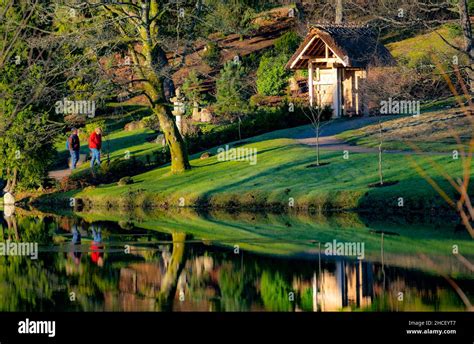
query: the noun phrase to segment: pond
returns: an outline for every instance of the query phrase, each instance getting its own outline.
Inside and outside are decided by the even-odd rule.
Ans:
[[[28,211],[18,208],[1,213],[0,282],[0,311],[312,311],[467,311],[474,302],[474,274],[470,262],[474,262],[474,243],[467,233],[454,223],[443,219],[405,218],[387,216],[376,218],[350,213],[326,215],[228,213],[218,212],[198,213],[190,209],[122,212],[111,209],[100,211]]]

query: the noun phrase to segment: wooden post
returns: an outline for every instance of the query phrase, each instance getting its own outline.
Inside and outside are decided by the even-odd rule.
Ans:
[[[314,81],[313,74],[313,65],[311,61],[308,61],[308,78],[309,96],[310,106],[313,106],[314,102],[314,84],[313,79]]]
[[[335,76],[334,80],[336,84],[334,88],[333,97],[333,104],[334,118],[340,118],[341,116],[341,73],[339,68],[333,68],[334,74],[335,72]]]
[[[359,95],[359,76],[357,71],[355,71],[354,74],[354,78],[355,88],[354,86],[355,94],[355,107],[356,115],[360,115],[361,109],[360,111],[360,106],[359,102],[361,101]]]

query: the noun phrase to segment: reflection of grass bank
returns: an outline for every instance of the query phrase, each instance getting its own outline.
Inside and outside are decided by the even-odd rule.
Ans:
[[[342,152],[323,152],[322,159],[330,164],[317,169],[309,169],[305,167],[315,161],[314,148],[297,144],[294,140],[284,139],[293,129],[270,133],[250,139],[244,147],[258,149],[258,163],[251,166],[248,162],[228,161],[218,161],[215,155],[209,158],[201,160],[196,155],[192,161],[193,169],[185,174],[171,175],[168,167],[159,168],[133,177],[135,184],[120,186],[115,184],[103,185],[73,192],[46,196],[38,201],[45,203],[57,203],[68,206],[70,196],[82,199],[86,205],[97,207],[174,207],[180,205],[212,208],[275,209],[288,209],[292,198],[296,209],[309,209],[334,210],[349,209],[399,211],[398,198],[403,196],[405,206],[402,211],[424,211],[434,208],[447,208],[446,204],[431,187],[412,167],[406,155],[388,154],[384,156],[384,172],[386,180],[398,180],[398,184],[384,188],[369,188],[368,185],[378,180],[377,154],[351,153],[349,160],[344,160]],[[461,160],[453,160],[449,154],[445,156],[436,156],[432,158],[446,169],[447,173],[454,177],[461,168]],[[416,157],[417,161],[427,167],[427,173],[442,185],[445,185],[439,172],[429,165],[426,157]]]
[[[150,212],[139,211],[128,214],[111,211],[105,213],[83,212],[77,214],[89,222],[105,220],[132,224],[141,228],[165,232],[185,232],[195,238],[225,246],[232,247],[237,244],[242,250],[266,254],[317,257],[319,241],[324,254],[324,243],[331,242],[335,239],[340,242],[363,242],[365,246],[365,259],[369,261],[381,262],[381,235],[376,232],[391,230],[396,235],[384,235],[384,258],[385,264],[434,272],[433,267],[424,260],[423,254],[429,257],[441,271],[453,276],[465,277],[473,275],[452,254],[452,244],[458,244],[462,254],[473,261],[474,244],[465,231],[453,232],[454,225],[447,223],[435,230],[430,223],[407,223],[403,225],[391,226],[388,222],[365,225],[354,213],[343,216],[317,216],[297,215],[299,216],[251,214],[232,215],[215,212],[211,214],[199,216],[191,210],[182,210],[174,212],[164,212],[157,210]]]

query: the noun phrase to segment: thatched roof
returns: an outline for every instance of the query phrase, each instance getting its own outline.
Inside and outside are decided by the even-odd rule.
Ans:
[[[394,65],[395,61],[386,47],[380,43],[379,38],[374,30],[366,26],[357,26],[344,24],[338,25],[333,24],[329,25],[315,25],[311,27],[305,39],[286,65],[287,69],[302,69],[307,68],[307,57],[324,57],[325,49],[325,43],[335,55],[346,62],[345,67],[366,68],[369,66],[381,66]]]

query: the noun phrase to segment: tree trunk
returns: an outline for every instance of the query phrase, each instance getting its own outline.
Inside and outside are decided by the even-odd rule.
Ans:
[[[469,57],[469,65],[467,69],[468,79],[469,77],[468,84],[472,93],[474,90],[474,47],[472,39],[472,31],[470,19],[468,11],[468,7],[467,0],[459,0],[458,7],[459,7],[460,23],[463,32],[464,44],[464,48]]]
[[[174,95],[174,84],[171,78],[162,75],[169,71],[169,66],[166,54],[159,44],[152,48],[150,47],[149,43],[145,41],[144,47],[142,52],[146,59],[145,66],[149,68],[149,72],[144,75],[149,83],[145,88],[148,95],[152,102],[153,111],[157,116],[171,154],[171,169],[172,173],[180,173],[191,168],[185,143],[178,129],[170,109],[166,104],[170,97]]]
[[[320,164],[320,148],[319,141],[320,131],[320,127],[319,118],[316,127],[316,137],[317,155],[317,166],[321,165]]]
[[[161,128],[164,134],[166,142],[170,150],[171,156],[171,169],[172,173],[179,173],[191,168],[190,167],[186,145],[181,135],[180,134],[172,115],[167,107],[161,104],[156,104],[153,109],[159,120]]]
[[[343,0],[335,0],[336,2],[336,6],[335,23],[337,24],[341,24],[343,21]]]
[[[4,189],[4,191],[5,193],[10,192],[8,193],[13,193],[16,187],[18,175],[18,170],[16,166],[14,169],[13,167],[13,174],[10,174],[10,169],[7,170],[7,183]]]

